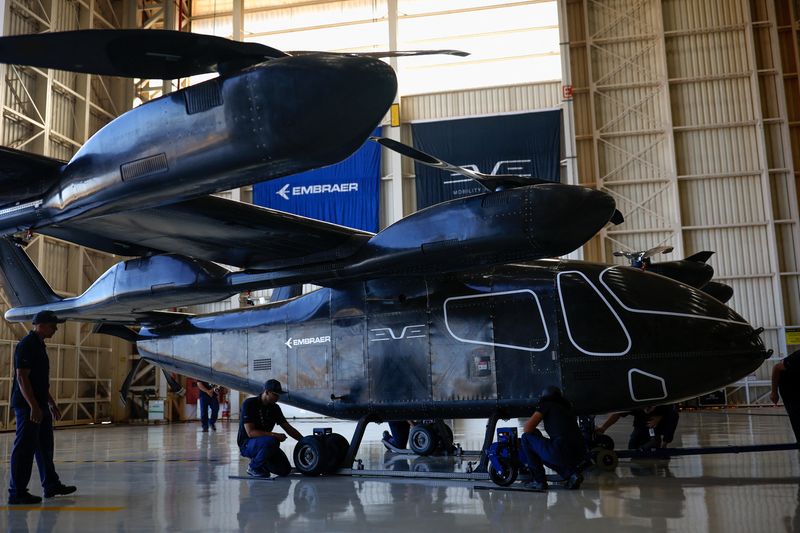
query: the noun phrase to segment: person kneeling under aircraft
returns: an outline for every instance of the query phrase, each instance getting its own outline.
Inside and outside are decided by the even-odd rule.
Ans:
[[[271,379],[265,382],[263,392],[258,396],[249,398],[244,401],[241,410],[239,430],[237,440],[241,455],[251,459],[247,471],[249,476],[267,478],[273,473],[279,476],[287,476],[292,469],[287,457],[280,447],[280,443],[286,440],[287,434],[272,431],[276,424],[297,441],[302,438],[301,433],[288,423],[277,403],[284,391],[279,380]]]
[[[633,430],[629,438],[628,449],[638,449],[645,450],[657,448],[665,448],[673,440],[679,418],[678,410],[676,405],[670,404],[669,405],[653,406],[643,408],[624,413],[612,413],[603,424],[595,429],[596,432],[602,434],[622,417],[633,415]]]
[[[521,443],[526,459],[526,463],[532,474],[533,480],[524,484],[525,488],[542,492],[548,488],[544,467],[546,465],[566,480],[565,487],[571,490],[579,489],[584,477],[580,474],[579,466],[585,458],[587,453],[583,438],[570,402],[565,398],[558,387],[550,386],[542,391],[535,412],[524,425]],[[536,427],[543,421],[549,438],[545,437]]]

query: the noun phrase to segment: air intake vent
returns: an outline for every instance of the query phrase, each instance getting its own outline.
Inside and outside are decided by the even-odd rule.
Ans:
[[[152,175],[168,171],[166,154],[162,153],[157,155],[125,163],[121,165],[120,170],[123,181],[127,181]]]
[[[189,115],[205,111],[218,106],[222,105],[222,96],[217,81],[211,81],[209,82],[200,84],[186,89],[184,93],[187,113]]]
[[[253,360],[253,371],[271,371],[271,359],[267,358],[268,359],[257,359]]]

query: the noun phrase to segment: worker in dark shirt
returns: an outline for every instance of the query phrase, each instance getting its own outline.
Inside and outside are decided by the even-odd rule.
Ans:
[[[53,421],[60,419],[61,413],[49,390],[49,361],[44,340],[52,337],[58,329],[57,324],[65,322],[50,311],[41,311],[33,317],[33,330],[19,342],[14,353],[14,376],[11,398],[11,407],[15,410],[16,424],[16,434],[10,458],[10,480],[8,504],[39,504],[43,498],[28,493],[27,485],[31,478],[34,457],[38,468],[45,499],[76,492],[76,487],[63,485],[60,480],[53,463],[54,448]]]
[[[629,439],[628,449],[643,449],[664,448],[673,441],[679,418],[677,406],[668,403],[668,405],[652,406],[633,410],[629,412],[611,414],[603,424],[596,428],[596,432],[602,434],[622,417],[633,415],[633,429]]]
[[[531,471],[533,480],[523,485],[529,489],[539,491],[547,490],[548,486],[544,466],[547,466],[566,480],[565,487],[571,490],[578,489],[584,479],[577,466],[585,459],[587,453],[583,437],[577,423],[577,418],[569,401],[564,398],[560,389],[554,386],[544,388],[534,413],[524,425],[521,445],[526,457],[526,463]],[[537,427],[542,421],[549,438],[542,435]]]
[[[218,387],[210,382],[197,381],[197,385],[199,392],[202,432],[208,432],[209,427],[216,432],[216,422],[218,418],[219,408]],[[208,415],[209,407],[211,411],[210,421]]]
[[[800,445],[800,350],[797,350],[773,366],[772,379],[771,399],[774,404],[778,403],[779,398],[783,400],[783,403],[789,417],[792,428],[795,435],[796,440]]]
[[[272,431],[276,423],[295,440],[300,440],[303,436],[287,422],[277,402],[284,391],[279,380],[271,379],[265,383],[263,392],[258,396],[249,398],[244,401],[241,409],[239,430],[237,440],[242,455],[251,459],[247,471],[248,475],[255,477],[269,478],[272,473],[281,476],[287,476],[292,469],[288,459],[280,447],[280,443],[286,440],[286,434]]]

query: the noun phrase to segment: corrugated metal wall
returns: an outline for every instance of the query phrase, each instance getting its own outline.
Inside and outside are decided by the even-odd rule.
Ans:
[[[106,77],[78,75],[66,72],[0,65],[0,92],[4,106],[0,113],[0,140],[3,145],[68,161],[88,137],[129,106],[125,104],[124,93],[125,81]],[[51,392],[65,414],[60,424],[95,422],[125,416],[116,399],[116,393],[127,369],[131,345],[105,336],[91,334],[91,326],[76,323],[62,325],[56,336],[47,343],[51,364]],[[11,0],[0,7],[5,11],[5,35],[95,27],[119,27],[119,2],[84,3],[65,0],[38,1],[28,0]],[[27,251],[57,293],[63,296],[74,296],[81,293],[118,258],[47,238],[37,237],[27,246]],[[0,430],[13,428],[13,417],[9,405],[13,365],[13,351],[19,339],[27,333],[26,325],[9,323],[0,319]],[[8,310],[8,301],[0,290],[0,314]]]
[[[581,183],[594,184],[615,196],[627,222],[604,233],[600,260],[610,260],[612,250],[641,250],[662,244],[673,245],[678,258],[706,249],[717,252],[711,260],[717,279],[733,286],[735,293],[730,305],[755,325],[766,327],[765,340],[778,353],[787,354],[785,330],[797,327],[798,268],[797,263],[798,227],[796,177],[796,158],[792,158],[787,102],[793,101],[785,96],[784,65],[790,66],[796,79],[796,32],[779,30],[777,7],[782,20],[796,21],[787,2],[768,0],[741,0],[698,2],[693,0],[618,0],[601,4],[582,0],[567,0],[572,75],[575,86],[576,132]],[[745,383],[731,389],[731,400],[755,403],[767,399],[770,361]],[[790,62],[785,57],[788,49],[795,54]]]

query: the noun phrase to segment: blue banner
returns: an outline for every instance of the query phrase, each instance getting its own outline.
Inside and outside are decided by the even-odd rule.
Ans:
[[[379,228],[379,203],[381,147],[376,143],[368,141],[346,160],[330,166],[265,182],[255,184],[253,190],[253,201],[257,205],[372,232],[377,232]],[[381,129],[377,128],[372,134],[379,137]]]
[[[450,163],[488,174],[514,174],[558,182],[560,176],[561,110],[550,110],[529,113],[418,123],[412,124],[413,147]],[[471,179],[415,162],[417,205],[418,209],[456,198],[477,194],[485,191]]]

